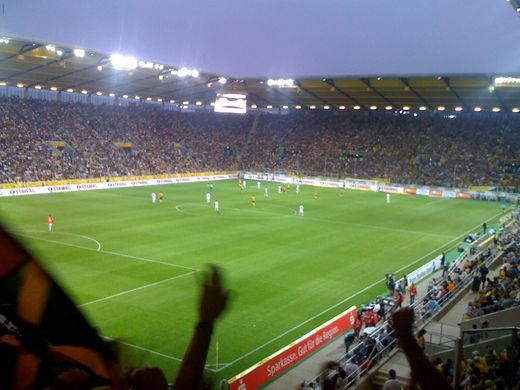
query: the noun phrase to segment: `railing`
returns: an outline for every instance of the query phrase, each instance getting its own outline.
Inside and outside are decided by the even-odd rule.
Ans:
[[[345,388],[350,388],[356,383],[358,379],[364,375],[388,353],[398,345],[393,335],[393,331],[388,332],[384,331],[384,337],[389,339],[384,343],[379,339],[383,334],[384,328],[389,328],[388,322],[385,322],[377,327],[347,354],[343,355],[337,362],[343,365],[347,363],[352,363],[358,366],[349,377],[348,384]],[[416,329],[422,328],[432,320],[438,310],[431,311],[426,308],[426,299],[431,293],[427,291],[424,295],[418,297],[413,305],[416,319],[414,325]],[[451,302],[472,283],[473,278],[479,270],[477,267],[457,283],[452,291],[448,292],[438,300],[439,309],[444,307]],[[483,263],[487,266],[497,260],[500,255],[495,250],[493,244],[490,248],[492,250],[491,255],[487,257]],[[441,333],[433,332],[433,336],[438,336],[441,340],[445,338],[447,342],[453,343],[456,338],[446,336],[442,331],[445,324],[441,326]],[[323,373],[306,383],[319,384]],[[489,248],[484,248],[480,250],[469,257],[474,259]]]

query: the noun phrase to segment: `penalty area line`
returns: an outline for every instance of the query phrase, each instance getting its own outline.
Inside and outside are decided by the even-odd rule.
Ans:
[[[128,294],[137,291],[156,286],[170,281],[194,274],[199,271],[192,271],[186,273],[151,283],[138,287],[127,290],[114,294],[101,298],[97,299],[78,305],[78,307],[83,307],[100,302],[108,300]]]
[[[290,333],[310,322],[332,310],[361,294],[383,282],[386,279],[382,278],[381,279],[360,290],[337,303],[327,308],[287,330],[279,335],[255,348],[252,350],[228,363],[223,367],[216,370],[219,372],[228,367],[240,361],[258,351],[269,345]],[[456,237],[437,248],[395,271],[397,273],[413,265],[436,252],[437,252],[446,247],[453,242],[470,233],[481,226],[479,224]],[[499,213],[485,220],[486,223],[503,214]]]

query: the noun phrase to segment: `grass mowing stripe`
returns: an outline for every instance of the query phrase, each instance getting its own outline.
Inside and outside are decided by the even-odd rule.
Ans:
[[[274,338],[266,342],[254,349],[234,360],[230,362],[225,366],[216,371],[221,371],[267,346],[311,321],[323,315],[359,295],[383,282],[385,279],[383,278],[349,296],[336,304],[325,309],[321,312],[307,319],[301,323],[293,327]],[[413,265],[436,252],[437,252],[444,248],[453,242],[470,233],[481,226],[478,224],[464,233],[456,237],[439,247],[395,271],[397,273],[402,271]],[[489,218],[485,222],[489,222],[495,219],[503,213],[499,213]]]
[[[84,307],[93,304],[111,299],[128,294],[133,292],[152,287],[158,285],[180,278],[181,278],[195,273],[199,271],[193,271],[183,274],[179,275],[155,282],[151,283],[135,288],[127,290],[114,294],[101,298],[91,301],[78,305],[78,307]]]

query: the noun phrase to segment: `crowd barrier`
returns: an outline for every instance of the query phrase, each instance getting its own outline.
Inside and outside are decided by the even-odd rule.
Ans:
[[[121,180],[121,178],[108,181],[98,182],[87,182],[71,184],[56,184],[52,185],[12,188],[4,188],[0,189],[0,197],[18,196],[44,194],[65,192],[84,191],[134,187],[158,185],[203,182],[226,180],[238,178],[236,173],[228,173],[226,174],[203,175],[197,176],[189,176],[169,177],[149,179],[141,178],[136,178],[132,180]]]

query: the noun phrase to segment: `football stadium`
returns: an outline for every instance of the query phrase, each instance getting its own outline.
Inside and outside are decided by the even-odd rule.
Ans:
[[[0,35],[0,322],[0,388],[229,389],[515,389],[519,384],[520,275],[517,268],[520,249],[520,71],[443,72],[395,74],[322,71],[318,76],[292,77],[239,76],[182,65],[182,57],[172,63],[76,43],[74,37],[53,40],[16,34],[6,28]],[[512,0],[499,9],[516,19],[520,4]],[[260,58],[260,49],[250,48],[252,58]]]

